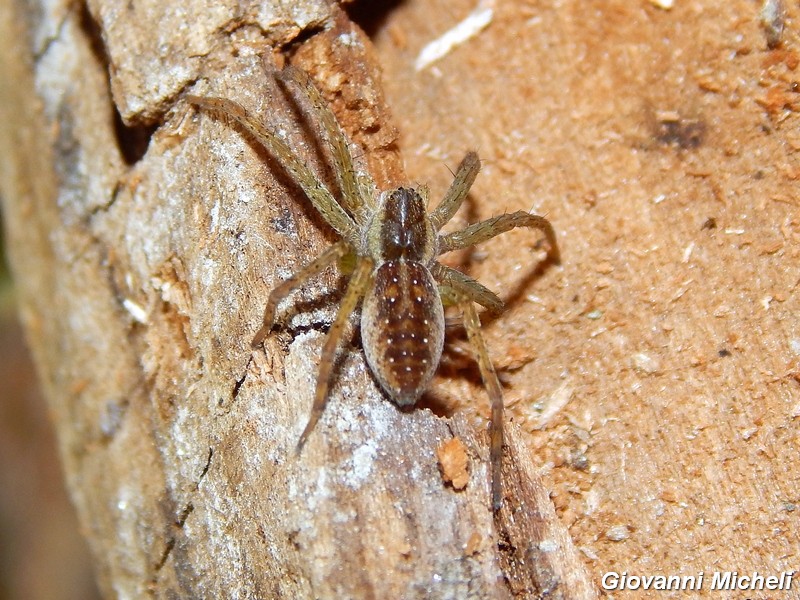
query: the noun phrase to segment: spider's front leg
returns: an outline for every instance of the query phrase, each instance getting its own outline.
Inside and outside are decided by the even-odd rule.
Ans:
[[[437,207],[431,212],[430,217],[434,230],[438,231],[444,225],[451,220],[466,197],[480,170],[480,161],[476,152],[470,150],[462,160],[457,170],[453,181],[447,192]]]
[[[335,164],[334,170],[341,192],[340,200],[345,209],[353,216],[358,224],[362,226],[368,220],[370,212],[374,207],[374,198],[358,181],[348,141],[336,117],[318,89],[312,82],[308,74],[297,68],[288,65],[280,74],[280,79],[285,82],[293,82],[301,91],[309,103],[315,117],[314,121],[320,124],[332,158]]]
[[[201,97],[189,95],[187,101],[207,111],[233,119],[273,156],[294,181],[304,192],[315,208],[327,223],[338,232],[341,237],[357,247],[360,242],[356,224],[351,217],[339,203],[325,185],[308,166],[277,133],[263,124],[238,103],[225,98],[213,97]]]

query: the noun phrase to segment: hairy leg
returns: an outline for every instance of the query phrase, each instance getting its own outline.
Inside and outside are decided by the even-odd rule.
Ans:
[[[324,409],[327,399],[331,376],[335,362],[336,351],[348,320],[368,287],[373,265],[371,259],[361,258],[357,263],[336,317],[327,337],[322,351],[314,401],[308,423],[300,437],[297,448],[299,453],[318,421]]]
[[[439,253],[441,254],[481,243],[512,229],[519,227],[527,227],[537,229],[544,233],[549,246],[549,257],[553,262],[560,263],[560,256],[555,234],[551,223],[544,217],[537,215],[533,215],[524,211],[518,211],[513,213],[497,216],[469,226],[460,231],[439,236]]]
[[[443,300],[447,306],[453,305],[466,298],[484,307],[493,312],[499,312],[503,307],[503,302],[490,290],[478,282],[459,271],[438,263],[434,263],[431,268],[431,272],[440,285],[440,289]]]
[[[297,68],[289,66],[284,69],[280,76],[282,80],[292,82],[302,91],[309,101],[314,114],[313,122],[320,122],[334,162],[336,175],[342,194],[342,203],[345,209],[349,211],[361,226],[366,222],[373,206],[374,200],[370,195],[364,196],[358,184],[351,154],[347,139],[338,121],[319,91],[305,72]]]
[[[336,260],[345,256],[349,251],[349,245],[343,241],[339,241],[310,263],[274,288],[270,293],[264,313],[262,327],[256,334],[251,344],[254,349],[260,346],[272,328],[277,306],[292,290],[302,284],[311,277],[319,273]]]
[[[331,193],[309,168],[305,163],[301,161],[284,140],[252,116],[246,109],[236,102],[224,98],[212,97],[207,98],[189,95],[187,101],[206,110],[234,119],[268,151],[292,177],[327,223],[331,225],[341,236],[355,246],[359,243],[359,239],[354,221],[339,204]]]
[[[438,231],[445,224],[450,221],[466,197],[480,170],[480,162],[477,153],[470,151],[462,160],[458,168],[453,182],[441,202],[432,212],[430,216],[434,231]]]
[[[501,507],[503,498],[502,485],[502,455],[504,436],[503,430],[504,424],[504,404],[502,392],[494,367],[489,356],[486,344],[480,329],[480,323],[477,312],[472,301],[466,299],[462,304],[465,326],[468,338],[474,350],[484,384],[490,399],[491,405],[490,455],[492,478],[492,506],[495,511]]]

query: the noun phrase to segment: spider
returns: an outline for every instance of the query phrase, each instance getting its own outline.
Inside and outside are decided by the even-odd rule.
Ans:
[[[367,363],[381,387],[398,406],[412,406],[426,390],[441,359],[445,329],[444,306],[456,305],[462,309],[464,325],[491,402],[490,448],[492,505],[496,511],[502,504],[501,467],[503,440],[503,394],[482,334],[476,304],[498,313],[504,304],[492,291],[464,274],[437,261],[439,255],[478,244],[519,226],[542,230],[548,243],[550,261],[560,261],[553,227],[546,218],[520,211],[488,219],[452,233],[440,233],[441,228],[450,221],[468,194],[481,165],[477,153],[468,152],[457,169],[453,182],[440,203],[429,213],[427,188],[401,187],[380,192],[371,177],[356,175],[349,143],[333,113],[305,72],[288,66],[277,77],[286,85],[295,86],[304,96],[330,150],[340,194],[338,199],[276,132],[268,128],[239,104],[226,98],[187,96],[188,102],[213,113],[232,118],[278,161],[341,239],[269,293],[262,324],[251,345],[256,350],[273,327],[277,305],[294,289],[335,262],[354,265],[347,288],[322,350],[314,400],[309,419],[298,441],[301,450],[324,410],[338,346],[350,316],[362,299],[361,338]]]

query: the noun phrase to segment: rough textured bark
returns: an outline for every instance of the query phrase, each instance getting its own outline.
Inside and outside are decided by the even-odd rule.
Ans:
[[[284,327],[256,353],[248,349],[270,287],[330,242],[331,235],[270,158],[233,126],[195,113],[181,101],[182,92],[225,95],[260,113],[269,124],[288,130],[300,152],[325,173],[312,129],[274,83],[273,71],[289,58],[314,77],[380,183],[390,185],[404,180],[370,42],[336,6],[319,1],[291,3],[135,3],[94,0],[85,4],[63,1],[37,7],[9,1],[2,5],[2,79],[16,82],[2,90],[3,195],[12,264],[19,284],[21,313],[56,428],[68,486],[93,553],[103,593],[109,597],[310,597],[503,598],[512,596],[594,597],[592,585],[538,478],[529,470],[525,447],[512,429],[506,473],[509,497],[497,518],[489,508],[486,441],[461,419],[443,419],[424,409],[402,412],[382,398],[356,348],[344,353],[325,415],[300,456],[293,451],[308,414],[318,353],[340,286],[330,275],[308,285],[284,310]],[[469,482],[462,492],[445,485],[437,465],[436,448],[455,434],[465,442],[470,458]]]

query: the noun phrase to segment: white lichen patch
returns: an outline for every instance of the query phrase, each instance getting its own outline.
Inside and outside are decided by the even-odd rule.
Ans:
[[[369,480],[373,470],[378,453],[373,441],[368,443],[356,448],[349,462],[349,467],[344,478],[344,483],[349,487],[353,489],[359,488],[365,481]]]

